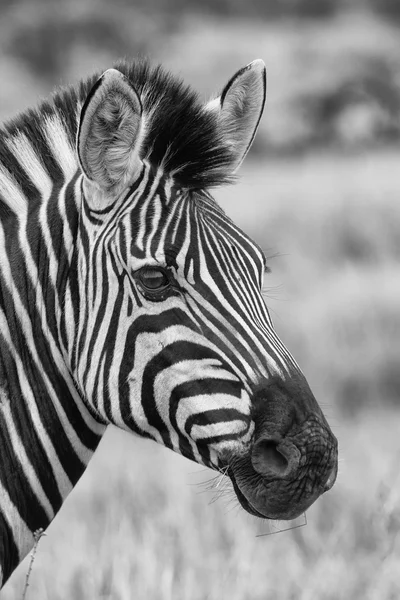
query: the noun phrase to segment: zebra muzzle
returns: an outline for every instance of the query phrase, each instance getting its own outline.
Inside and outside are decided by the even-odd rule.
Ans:
[[[248,451],[238,456],[231,456],[229,463],[231,468],[229,473],[237,496],[244,509],[257,516],[272,519],[294,519],[306,510],[321,495],[333,486],[337,473],[337,441],[325,424],[324,419],[315,414],[300,422],[295,419],[292,428],[273,419],[263,420],[256,425],[254,437]]]

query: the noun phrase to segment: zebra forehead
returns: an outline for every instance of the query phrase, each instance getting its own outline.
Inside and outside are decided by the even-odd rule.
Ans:
[[[196,92],[158,65],[152,65],[146,59],[130,62],[120,62],[115,65],[130,81],[141,99],[146,126],[146,131],[141,150],[141,158],[147,160],[156,168],[161,167],[165,174],[172,175],[177,184],[187,189],[204,189],[217,186],[231,181],[230,166],[232,161],[231,150],[224,141],[215,111],[207,111]],[[99,72],[76,85],[57,90],[51,98],[42,102],[37,108],[28,110],[2,126],[0,138],[0,166],[5,174],[5,178],[9,180],[8,172],[15,175],[15,157],[10,157],[10,138],[20,145],[22,139],[27,141],[26,158],[30,152],[33,171],[37,160],[31,157],[34,153],[52,179],[69,178],[78,167],[75,146],[80,110],[93,85],[99,77]],[[20,172],[17,177],[24,195],[24,183],[28,188],[33,181],[25,160],[26,183]],[[18,194],[13,187],[12,193],[15,198]],[[19,201],[13,202],[16,209]]]
[[[208,192],[197,192],[192,195],[198,208],[200,213],[205,219],[208,228],[213,231],[217,239],[222,245],[230,247],[235,255],[237,255],[238,250],[256,259],[261,261],[265,272],[269,271],[266,262],[266,257],[264,252],[261,247],[228,217],[223,209]]]

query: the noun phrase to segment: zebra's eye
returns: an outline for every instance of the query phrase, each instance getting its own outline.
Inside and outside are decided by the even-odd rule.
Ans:
[[[170,285],[170,279],[167,272],[164,269],[156,267],[144,267],[137,272],[137,278],[141,286],[145,292],[154,293],[165,291]]]

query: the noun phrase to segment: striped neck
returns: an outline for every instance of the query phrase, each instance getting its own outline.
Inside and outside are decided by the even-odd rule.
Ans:
[[[60,183],[43,178],[36,172],[38,191],[17,214],[11,214],[0,221],[0,512],[0,588],[6,581],[12,572],[33,546],[35,530],[47,527],[84,471],[103,434],[105,426],[97,422],[89,412],[77,390],[66,363],[62,333],[66,317],[62,309],[66,286],[73,295],[74,290],[67,278],[74,246],[78,217],[74,187],[77,177],[63,187]]]
[[[33,534],[38,529],[47,527],[84,471],[104,432],[104,426],[94,421],[82,403],[74,387],[72,380],[62,363],[49,362],[49,340],[40,340],[36,331],[30,339],[20,321],[18,334],[7,329],[6,323],[1,318],[0,394],[0,588],[34,544]],[[18,338],[23,344],[17,344]]]

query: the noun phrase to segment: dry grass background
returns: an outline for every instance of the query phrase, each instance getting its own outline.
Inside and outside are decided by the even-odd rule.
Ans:
[[[0,22],[0,116],[5,117],[33,102],[60,81],[71,81],[101,66],[109,67],[116,55],[133,54],[141,48],[183,75],[205,95],[222,85],[236,68],[260,55],[267,63],[269,75],[268,105],[259,138],[236,186],[216,192],[228,213],[266,249],[273,272],[266,280],[266,302],[271,308],[276,328],[304,370],[339,439],[341,460],[337,485],[307,512],[307,525],[277,534],[288,524],[260,522],[243,513],[228,488],[207,491],[207,482],[213,474],[151,443],[110,429],[81,481],[40,543],[27,596],[28,600],[90,600],[100,598],[124,600],[397,600],[400,596],[400,434],[400,229],[399,128],[400,46],[397,26],[368,13],[341,13],[325,20],[256,20],[184,14],[178,25],[167,18],[163,29],[148,11],[133,16],[134,7],[121,1],[112,12],[109,4],[94,1],[49,3],[45,1],[17,2],[3,9]],[[0,600],[20,600],[28,564],[25,560],[0,594]],[[101,23],[101,33],[88,41],[77,25]],[[355,81],[357,94],[345,101],[335,92],[348,89],[348,82]]]

